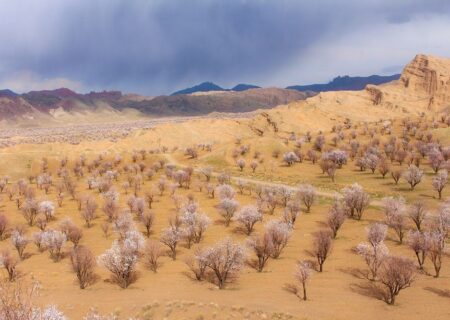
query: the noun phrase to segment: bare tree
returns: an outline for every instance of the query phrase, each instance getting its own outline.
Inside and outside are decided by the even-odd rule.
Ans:
[[[144,199],[139,197],[132,196],[128,199],[127,204],[130,208],[130,212],[134,213],[138,219],[140,219],[146,208],[145,200]]]
[[[7,236],[9,225],[9,221],[5,214],[0,214],[0,240],[2,240],[6,238]]]
[[[67,229],[66,229],[63,231],[62,231],[66,236],[68,241],[72,242],[75,248],[76,247],[77,247],[80,241],[83,236],[83,232],[81,228],[80,228],[76,225],[73,223],[71,223],[67,225]]]
[[[323,134],[318,134],[320,135],[316,136],[314,143],[314,149],[318,151],[322,151],[323,148],[325,144],[325,138]]]
[[[310,209],[316,200],[316,193],[317,195],[316,189],[311,185],[307,184],[303,184],[298,187],[298,192],[300,200],[302,201],[306,208],[306,212],[310,212]]]
[[[17,230],[17,229],[12,231],[11,237],[11,241],[13,245],[16,249],[21,260],[25,259],[24,258],[24,251],[26,247],[30,241],[24,234],[22,230]]]
[[[84,289],[95,281],[95,275],[94,270],[96,266],[96,260],[94,256],[90,250],[86,247],[82,246],[78,246],[73,249],[70,255],[70,259],[72,270],[76,274],[80,289]]]
[[[337,167],[333,162],[327,161],[326,160],[327,165],[325,167],[325,171],[328,176],[332,180],[330,181],[335,182],[335,176]]]
[[[448,174],[447,170],[442,170],[437,173],[437,174],[432,180],[432,185],[435,191],[436,190],[438,193],[438,198],[441,199],[442,197],[442,192],[446,185],[448,181]]]
[[[176,258],[176,253],[177,253],[176,249],[179,242],[183,237],[183,232],[181,229],[171,226],[169,227],[164,229],[162,232],[160,240],[162,243],[169,247],[170,251],[170,256],[174,261]]]
[[[315,151],[311,149],[307,151],[307,155],[308,159],[313,163],[311,164],[315,164],[319,158],[319,154]]]
[[[206,255],[207,265],[213,272],[216,278],[219,289],[224,289],[227,281],[232,276],[237,274],[242,268],[244,264],[246,256],[244,248],[239,244],[234,243],[230,238],[221,241],[213,246],[206,249]]]
[[[411,204],[408,210],[408,214],[411,219],[414,223],[418,231],[421,231],[421,227],[424,220],[426,219],[427,215],[426,207],[424,202],[419,200]]]
[[[225,226],[228,227],[239,205],[238,201],[234,199],[227,198],[223,198],[220,202],[218,206],[219,210],[219,212],[222,216],[223,217],[225,222]]]
[[[226,199],[234,199],[235,194],[236,194],[234,189],[233,188],[233,187],[228,184],[222,184],[217,187],[217,191],[216,192],[221,200]]]
[[[442,263],[442,256],[444,252],[445,240],[444,234],[438,231],[434,231],[427,234],[426,240],[427,250],[428,256],[433,264],[435,271],[435,278],[439,277],[441,267]]]
[[[156,241],[152,240],[148,240],[144,248],[144,254],[143,256],[145,264],[155,273],[156,273],[158,268],[159,268],[159,259],[163,254],[161,247],[161,245]]]
[[[47,222],[54,218],[55,212],[55,207],[52,201],[43,201],[39,203],[38,207],[38,211],[45,216]]]
[[[332,238],[330,232],[327,230],[321,230],[314,234],[313,247],[313,253],[317,260],[319,268],[319,272],[323,272],[323,265],[329,254],[330,254],[332,242]]]
[[[291,151],[286,153],[283,155],[283,160],[287,165],[288,166],[292,166],[295,162],[299,162],[300,159],[299,158],[296,154],[295,152]]]
[[[9,281],[13,281],[17,278],[18,274],[17,267],[19,260],[12,255],[9,250],[5,250],[1,252],[0,257],[0,266],[4,268],[7,271],[8,275],[8,279]]]
[[[183,233],[186,240],[189,249],[192,243],[199,243],[201,240],[205,231],[206,231],[212,220],[205,214],[197,212],[197,206],[192,206],[192,209],[185,209],[183,214],[180,216],[181,222],[184,224]]]
[[[66,234],[61,231],[57,230],[48,230],[43,232],[42,236],[42,240],[43,244],[50,254],[50,257],[56,262],[60,260],[62,256],[62,250],[67,240],[67,238]]]
[[[344,204],[348,211],[349,216],[358,220],[360,220],[362,216],[364,210],[369,206],[370,202],[370,196],[364,191],[363,187],[356,183],[355,183],[349,187],[347,187],[342,190],[343,196],[343,200]]]
[[[251,168],[253,173],[255,173],[256,170],[259,164],[260,163],[256,160],[252,160],[251,164],[250,162],[250,166]]]
[[[333,238],[336,238],[338,231],[341,227],[345,221],[346,217],[345,211],[337,200],[336,198],[333,204],[328,213],[327,221],[327,225],[330,227],[332,234]]]
[[[387,233],[387,226],[380,223],[376,223],[369,226],[367,230],[367,238],[368,242],[359,244],[356,249],[357,253],[363,257],[368,267],[371,274],[371,280],[375,280],[377,277],[378,271],[382,263],[389,253],[387,248],[384,243],[385,238]]]
[[[423,269],[423,265],[428,252],[429,243],[428,239],[428,235],[425,234],[420,231],[416,230],[417,231],[410,231],[408,237],[408,243],[409,247],[413,250],[416,256],[419,266],[421,270]]]
[[[303,295],[302,299],[306,301],[307,297],[306,284],[310,278],[312,274],[312,270],[309,262],[305,262],[301,261],[301,262],[297,263],[296,268],[294,272],[294,276],[298,282],[302,285]]]
[[[247,244],[254,252],[257,258],[256,263],[253,263],[255,268],[258,272],[262,272],[269,258],[273,255],[274,249],[274,244],[271,237],[271,233],[265,232],[260,235],[247,240]]]
[[[421,182],[423,175],[423,171],[414,165],[412,165],[408,167],[408,168],[402,175],[405,180],[410,184],[411,190],[414,190],[415,186]]]
[[[283,218],[285,222],[291,226],[294,226],[295,222],[299,215],[301,210],[301,206],[299,201],[296,199],[294,200],[290,200],[287,204],[287,205],[284,209],[283,214]]]
[[[98,205],[94,197],[90,196],[91,197],[87,197],[85,201],[84,206],[81,211],[81,215],[82,217],[85,221],[88,228],[92,225],[91,224],[92,220],[96,218],[96,211],[98,207]]]
[[[277,259],[286,245],[291,235],[292,231],[291,226],[286,223],[282,221],[278,220],[271,220],[266,224],[265,229],[265,233],[270,236],[270,241],[271,239],[273,249],[272,252],[272,258]]]
[[[252,205],[248,205],[241,208],[236,214],[234,218],[234,220],[235,220],[244,226],[247,235],[250,235],[253,230],[254,226],[258,221],[262,221],[263,216],[262,215],[262,214],[256,206]]]
[[[123,212],[123,213],[119,215],[117,219],[113,221],[113,228],[115,232],[119,235],[119,239],[121,240],[125,239],[127,232],[128,232],[134,229],[134,225],[133,220],[131,214],[127,212]]]
[[[204,279],[208,265],[207,255],[208,251],[204,249],[198,247],[195,251],[194,256],[189,256],[191,257],[186,258],[185,262],[189,268],[193,273],[197,281],[201,281]]]
[[[160,192],[160,196],[163,196],[165,189],[166,191],[167,183],[167,178],[163,177],[161,177],[158,181],[158,188]]]
[[[393,170],[395,171],[391,171],[391,175],[396,185],[397,185],[402,175],[403,174],[401,170]]]
[[[21,212],[27,222],[29,226],[33,226],[36,218],[39,212],[39,207],[38,203],[35,199],[31,198],[27,198],[21,208]]]
[[[206,180],[206,182],[209,182],[211,178],[212,174],[212,168],[208,166],[209,167],[204,167],[199,169],[199,171],[203,176],[204,174],[204,176]]]
[[[215,198],[215,194],[216,188],[213,184],[208,182],[205,186],[206,192],[210,198]]]
[[[236,163],[240,170],[242,172],[246,165],[246,161],[245,160],[241,158],[242,159],[238,159]]]
[[[282,186],[276,189],[276,194],[278,197],[280,201],[279,202],[284,206],[282,207],[286,207],[293,194],[292,192],[289,188],[285,186]]]
[[[390,172],[390,168],[389,164],[385,158],[382,158],[378,163],[378,170],[384,179],[386,175]]]
[[[140,220],[142,224],[145,228],[145,234],[147,238],[150,237],[151,231],[152,225],[153,227],[154,217],[154,213],[150,211],[145,211],[142,215],[140,219]]]
[[[386,293],[385,300],[387,304],[393,305],[397,296],[401,290],[410,287],[414,279],[415,269],[414,265],[411,260],[403,257],[389,256],[384,261],[379,271],[379,277],[380,281],[386,288]]]
[[[102,208],[102,209],[108,219],[109,223],[110,222],[116,219],[119,211],[119,206],[116,199],[108,197],[104,199],[104,204]]]
[[[405,201],[403,197],[386,197],[382,199],[385,216],[385,220],[387,225],[394,230],[397,235],[399,239],[400,245],[403,241],[403,238],[405,234],[407,226],[406,224],[404,212],[406,209],[405,205]]]
[[[148,209],[150,209],[152,208],[152,204],[154,201],[156,196],[155,191],[151,190],[150,191],[146,191],[144,197],[145,201],[147,204]]]
[[[240,179],[236,181],[236,184],[240,194],[242,195],[247,186],[247,183],[244,181]]]

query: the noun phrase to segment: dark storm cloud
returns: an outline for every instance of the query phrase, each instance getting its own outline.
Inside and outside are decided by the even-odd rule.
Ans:
[[[3,18],[0,23],[0,84],[8,84],[8,77],[24,78],[53,85],[59,82],[73,83],[85,89],[113,88],[150,94],[172,91],[183,86],[210,79],[226,86],[243,81],[266,85],[279,85],[284,75],[282,70],[286,70],[286,81],[305,81],[332,76],[339,66],[317,64],[317,75],[303,75],[302,60],[312,61],[311,50],[316,60],[329,59],[326,50],[338,50],[333,45],[334,41],[358,36],[358,31],[371,33],[376,28],[386,31],[385,26],[413,28],[420,19],[437,20],[445,24],[450,18],[450,0],[402,0],[396,1],[366,0],[317,0],[313,1],[263,0],[154,0],[144,1],[122,0],[69,0],[61,1],[53,0],[27,1],[2,1],[0,11]],[[361,55],[347,57],[348,69],[358,71],[357,60]],[[404,64],[404,56],[378,67],[380,71],[388,65]],[[450,53],[450,45],[446,44],[438,53]],[[389,41],[385,43],[387,56],[393,37],[387,37]],[[410,50],[420,50],[420,40],[416,46],[412,45]],[[411,58],[416,52],[404,52]],[[440,31],[444,40],[445,31]],[[296,79],[294,72],[300,74]]]

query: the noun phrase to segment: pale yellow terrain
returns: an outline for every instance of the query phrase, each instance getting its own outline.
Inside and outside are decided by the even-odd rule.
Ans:
[[[371,295],[369,281],[360,277],[357,272],[367,270],[364,260],[352,251],[356,245],[365,240],[365,227],[376,221],[383,221],[384,216],[379,206],[381,197],[389,195],[401,195],[409,202],[419,199],[424,200],[433,216],[444,200],[439,200],[431,186],[432,172],[424,159],[421,165],[426,177],[412,192],[404,180],[396,186],[388,175],[384,180],[379,173],[360,172],[352,161],[337,171],[335,183],[323,174],[319,166],[308,161],[288,167],[282,163],[282,153],[295,149],[293,141],[287,141],[292,131],[299,137],[309,131],[315,136],[321,129],[327,138],[327,149],[333,149],[331,128],[347,121],[357,125],[356,131],[360,132],[364,121],[370,128],[379,127],[379,121],[392,120],[394,135],[400,136],[402,129],[402,119],[409,118],[427,125],[447,111],[450,104],[450,60],[419,55],[405,70],[400,81],[377,87],[371,86],[362,91],[323,93],[306,100],[259,112],[254,117],[214,118],[199,118],[173,123],[169,121],[147,130],[137,130],[119,140],[83,141],[76,145],[66,143],[22,144],[0,149],[0,177],[7,174],[13,182],[39,172],[41,158],[48,157],[51,172],[56,172],[60,158],[68,156],[70,168],[81,153],[90,161],[103,152],[107,160],[121,153],[124,163],[130,163],[133,150],[155,150],[167,147],[168,151],[148,154],[146,160],[138,160],[149,166],[160,158],[181,167],[190,166],[197,169],[210,165],[216,174],[227,170],[235,180],[241,178],[251,184],[296,186],[300,183],[311,183],[318,189],[320,197],[309,213],[302,213],[296,223],[292,237],[279,259],[271,259],[262,274],[247,266],[225,290],[218,290],[213,283],[193,281],[183,260],[193,254],[195,248],[188,249],[181,243],[176,261],[163,256],[161,269],[155,274],[140,264],[138,280],[127,289],[121,289],[109,280],[109,273],[100,265],[96,270],[100,280],[85,290],[80,290],[70,269],[68,257],[55,264],[46,252],[40,253],[32,243],[25,250],[31,255],[18,266],[26,279],[37,279],[42,286],[39,302],[43,305],[51,303],[58,305],[71,319],[80,319],[93,306],[104,312],[115,312],[123,318],[139,315],[144,319],[373,319],[450,319],[450,261],[448,253],[444,255],[440,278],[433,278],[429,259],[424,269],[431,274],[419,272],[411,287],[401,292],[393,307]],[[315,272],[308,284],[309,301],[302,301],[286,289],[286,285],[295,283],[293,273],[297,260],[312,259],[308,252],[312,247],[312,234],[323,227],[333,194],[354,182],[361,184],[372,195],[372,206],[365,212],[362,221],[347,219],[333,244],[332,252],[325,264],[323,273]],[[115,235],[103,236],[100,227],[105,218],[100,208],[92,228],[85,227],[74,201],[67,195],[62,207],[57,209],[56,220],[49,224],[55,226],[65,217],[71,217],[76,224],[83,227],[83,243],[98,256],[110,247]],[[210,245],[227,236],[244,243],[246,236],[237,230],[235,221],[226,229],[216,208],[218,201],[199,191],[193,182],[191,189],[176,189],[179,195],[193,194],[202,209],[213,221],[201,243],[202,247]],[[151,238],[158,239],[162,229],[168,226],[168,218],[177,211],[167,191],[163,196],[157,196],[152,210],[156,217]],[[0,212],[5,213],[15,225],[26,223],[13,203],[4,193],[0,195]],[[391,229],[386,244],[391,252],[415,259],[414,253],[405,244],[399,245]],[[240,145],[250,145],[250,152],[244,156],[247,166],[242,173],[236,166],[231,152],[238,147],[237,139]],[[450,128],[440,122],[439,127],[428,130],[444,145],[450,145]],[[184,148],[211,143],[212,152],[199,150],[198,159],[189,159],[184,153]],[[97,191],[87,189],[87,175],[78,182],[78,193],[96,195],[101,208],[102,201]],[[120,193],[120,205],[125,209],[128,196],[120,186],[127,179],[124,172],[115,184]],[[273,216],[265,215],[263,223],[256,223],[255,234],[261,232],[266,221],[283,216],[279,206]],[[247,192],[236,195],[240,204],[255,204],[255,195]],[[162,169],[151,181],[145,181],[141,193],[154,187],[163,173]],[[257,150],[260,154],[260,162],[254,174],[248,166]],[[37,198],[56,201],[56,191],[52,189],[48,195],[39,190]],[[13,249],[8,238],[0,243],[0,247]],[[370,136],[358,136],[360,143],[368,143]],[[450,185],[443,191],[443,199],[450,197]],[[303,153],[312,147],[312,142],[302,145]],[[392,168],[406,168],[407,164],[391,164]],[[194,182],[205,181],[196,171]],[[271,157],[274,150],[282,152],[279,158]],[[382,143],[390,136],[378,134]],[[337,146],[343,148],[349,142],[345,139]],[[29,227],[26,234],[37,231],[37,227]],[[72,245],[68,244],[65,250],[69,252]],[[382,92],[381,98],[376,98],[378,92]]]

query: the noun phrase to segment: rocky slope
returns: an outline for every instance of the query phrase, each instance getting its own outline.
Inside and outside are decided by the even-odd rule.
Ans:
[[[429,107],[450,106],[450,59],[440,58],[424,55],[417,55],[414,60],[405,67],[400,79],[400,84],[410,92],[415,92],[420,95],[427,98]]]
[[[354,91],[323,92],[305,101],[294,102],[262,113],[250,121],[250,127],[256,132],[267,132],[274,131],[274,123],[278,131],[291,132],[291,131],[328,130],[333,125],[347,119],[354,122],[387,120],[393,118],[406,117],[410,115],[418,115],[431,112],[437,116],[442,112],[450,112],[450,59],[418,54],[404,69],[399,80],[381,85],[367,85],[364,90]]]
[[[124,95],[118,91],[93,92],[86,94],[80,94],[65,88],[53,90],[33,91],[18,96],[9,91],[0,91],[0,121],[12,123],[17,122],[26,122],[32,125],[35,120],[52,122],[91,121],[99,120],[108,121],[128,119],[131,115],[133,119],[142,116],[157,116],[203,115],[213,112],[248,112],[253,110],[270,108],[297,100],[302,100],[312,95],[312,93],[305,93],[292,90],[273,88],[250,89],[238,92],[232,91],[218,91],[199,94],[180,94],[173,96],[148,97],[136,95]]]
[[[200,94],[165,96],[156,97],[151,100],[129,103],[125,103],[124,106],[136,109],[145,114],[156,115],[194,115],[207,114],[213,112],[246,112],[253,111],[257,109],[263,109],[275,107],[275,106],[299,100],[303,100],[311,96],[313,93],[296,92],[298,91],[275,88],[251,89],[239,92],[229,91],[225,92],[217,91]]]

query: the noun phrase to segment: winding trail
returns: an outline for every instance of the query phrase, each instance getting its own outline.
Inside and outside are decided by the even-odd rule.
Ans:
[[[271,182],[267,181],[245,177],[235,176],[230,176],[231,180],[235,183],[242,181],[246,183],[262,186],[273,188],[279,188],[283,187],[289,189],[287,190],[296,191],[297,187],[288,184]],[[334,192],[321,189],[316,188],[317,195],[324,198],[333,198],[336,196],[340,196],[339,192],[335,191]],[[186,166],[173,158],[171,154],[165,154],[167,160],[171,163],[179,167],[186,167]],[[377,199],[372,198],[369,205],[378,207],[382,206],[382,201]],[[214,170],[211,174],[212,177],[217,177],[221,173]],[[194,172],[201,173],[200,169],[194,167]]]

